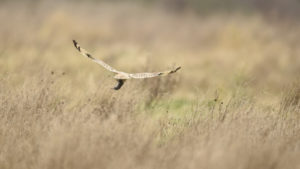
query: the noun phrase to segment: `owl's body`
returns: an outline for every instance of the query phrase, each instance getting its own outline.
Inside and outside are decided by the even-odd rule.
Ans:
[[[123,72],[120,72],[118,73],[113,77],[116,79],[120,79],[124,80],[132,78],[129,76],[131,75]]]

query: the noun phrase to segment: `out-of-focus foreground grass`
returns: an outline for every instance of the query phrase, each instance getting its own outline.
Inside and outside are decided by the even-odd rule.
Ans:
[[[224,12],[202,15],[186,10],[179,13],[168,11],[163,7],[147,6],[134,3],[85,2],[78,1],[50,2],[45,1],[38,3],[2,2],[0,8],[0,167],[5,169],[76,168],[251,168],[299,168],[300,144],[300,112],[299,108],[300,96],[300,47],[300,26],[295,20],[275,19],[256,13]],[[130,72],[157,71],[182,65],[181,71],[168,77],[128,81],[119,92],[111,89],[115,83],[111,74],[82,56],[73,48],[72,39],[76,40],[96,57],[123,71]]]

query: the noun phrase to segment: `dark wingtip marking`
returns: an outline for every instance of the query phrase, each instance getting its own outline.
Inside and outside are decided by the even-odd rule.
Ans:
[[[178,66],[175,70],[175,72],[181,69],[181,65],[179,68]]]
[[[78,46],[78,44],[76,40],[73,40],[73,43],[76,49],[77,48],[80,52],[81,50],[80,51],[80,46]]]
[[[75,47],[77,47],[77,43],[76,40],[72,40]]]
[[[86,53],[87,57],[92,58],[93,58],[90,54]]]
[[[178,71],[180,68],[181,70],[181,67],[177,67],[176,69],[171,71],[170,73],[174,73]]]

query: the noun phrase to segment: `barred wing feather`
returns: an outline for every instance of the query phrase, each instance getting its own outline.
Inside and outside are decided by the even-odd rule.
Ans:
[[[115,73],[119,73],[120,71],[117,70],[112,67],[104,62],[100,60],[96,59],[89,54],[85,49],[81,48],[79,44],[74,40],[73,41],[74,45],[77,50],[84,56],[99,64],[105,68],[106,69],[110,71]]]
[[[137,79],[150,78],[160,76],[165,76],[176,72],[180,69],[182,68],[180,67],[175,68],[177,69],[162,72],[150,73],[138,73],[130,74],[130,77]]]

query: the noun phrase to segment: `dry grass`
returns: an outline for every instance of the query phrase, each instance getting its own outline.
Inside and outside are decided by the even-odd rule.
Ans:
[[[218,14],[203,17],[187,12],[177,14],[165,12],[159,8],[143,7],[126,3],[74,3],[68,2],[56,4],[44,1],[37,5],[17,3],[3,3],[0,7],[0,20],[3,24],[0,28],[0,135],[0,169],[83,168],[198,168],[208,169],[219,168],[261,169],[288,168],[300,168],[300,106],[299,73],[300,69],[299,46],[300,32],[298,22],[270,22],[260,15]],[[73,47],[71,40],[75,38],[96,57],[100,58],[120,69],[128,71],[161,70],[180,64],[183,68],[180,72],[169,77],[142,81],[128,81],[120,91],[111,90],[115,82],[107,72],[80,56]]]

